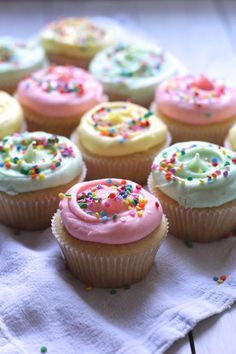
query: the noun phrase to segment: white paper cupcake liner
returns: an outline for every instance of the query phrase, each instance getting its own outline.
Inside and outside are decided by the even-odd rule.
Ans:
[[[219,207],[207,208],[185,208],[169,197],[165,195],[154,186],[151,174],[148,179],[148,190],[159,199],[164,211],[168,218],[170,226],[170,233],[183,240],[189,240],[197,242],[208,242],[227,237],[236,227],[236,201],[229,202]]]
[[[114,177],[118,178],[131,180],[142,185],[146,183],[147,178],[150,171],[151,166],[156,155],[171,144],[171,136],[168,132],[166,142],[150,149],[144,152],[131,154],[124,156],[108,157],[104,157],[92,154],[82,147],[77,138],[77,134],[75,131],[70,138],[79,148],[82,154],[88,170],[87,179],[90,180],[110,177]]]
[[[60,211],[57,211],[52,220],[52,231],[61,248],[70,271],[85,284],[97,287],[120,287],[134,283],[144,278],[152,266],[157,251],[161,243],[167,234],[168,228],[168,222],[165,216],[163,216],[162,222],[158,230],[158,237],[155,237],[151,244],[144,239],[135,242],[131,244],[121,245],[104,245],[78,240],[69,235],[61,223]],[[153,237],[151,234],[145,238]]]

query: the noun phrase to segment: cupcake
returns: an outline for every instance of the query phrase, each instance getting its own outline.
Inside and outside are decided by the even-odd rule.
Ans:
[[[203,140],[222,145],[225,136],[229,129],[236,120],[236,89],[230,88],[218,81],[209,79],[204,76],[197,76],[190,75],[171,78],[159,86],[156,91],[155,104],[154,112],[159,116],[162,121],[166,123],[170,130],[174,142],[193,140]]]
[[[119,287],[136,282],[145,277],[151,267],[161,242],[167,234],[168,224],[159,201],[140,186],[132,181],[109,178],[108,179],[96,180],[77,184],[70,188],[64,198],[60,203],[59,209],[52,220],[52,231],[61,248],[68,266],[72,273],[86,284],[98,287]]]
[[[21,42],[12,38],[4,37],[0,37],[0,90],[6,91],[9,93],[14,93],[18,83],[21,80],[26,76],[30,74],[37,69],[43,66],[45,62],[45,58],[43,50],[37,44],[32,42],[26,43]]]
[[[23,113],[21,108],[18,102],[11,96],[7,93],[2,91],[0,91],[0,140],[2,140],[4,136],[9,135],[15,132],[19,132],[24,128],[23,119]]]
[[[89,63],[96,53],[114,43],[114,37],[115,33],[111,27],[107,28],[104,21],[99,21],[95,18],[64,18],[52,23],[48,24],[41,34],[41,43],[46,52],[48,57],[51,62],[59,64],[66,64],[78,66],[83,68],[87,68]]]
[[[225,139],[224,144],[225,147],[232,150],[236,152],[236,124],[234,124],[229,131]]]
[[[159,198],[164,210],[170,222],[170,232],[180,239],[201,242],[206,242],[216,240],[229,234],[236,226],[236,154],[229,150],[211,143],[195,141],[174,144],[155,157],[152,167],[152,172],[148,180],[148,185],[149,189],[155,196]]]
[[[50,225],[51,218],[57,209],[58,205],[58,192],[64,192],[78,181],[82,181],[85,177],[86,171],[82,161],[82,157],[76,146],[70,141],[64,137],[52,135],[42,132],[37,132],[31,133],[25,132],[25,133],[6,136],[0,143],[0,222],[11,227],[27,230],[35,230],[45,228]]]
[[[127,178],[141,184],[145,184],[150,170],[150,166],[157,153],[170,144],[171,139],[166,127],[161,121],[145,108],[137,105],[126,102],[105,102],[95,107],[84,115],[76,131],[72,134],[71,139],[80,148],[88,170],[88,179],[96,179],[114,175],[120,178]]]
[[[102,86],[86,71],[82,69],[70,66],[57,66],[53,65],[48,68],[35,72],[29,77],[20,82],[17,89],[17,97],[23,108],[25,117],[27,122],[28,130],[32,131],[41,130],[54,134],[59,134],[65,136],[69,136],[73,129],[78,125],[80,118],[85,112],[106,99],[103,93]]]
[[[183,69],[180,65],[170,54],[162,52],[159,48],[152,46],[146,46],[139,44],[133,44],[121,44],[110,47],[97,54],[92,61],[89,68],[91,72],[102,84],[111,101],[124,100],[130,99],[133,102],[148,107],[153,99],[156,86],[160,84],[164,80],[176,74]]]

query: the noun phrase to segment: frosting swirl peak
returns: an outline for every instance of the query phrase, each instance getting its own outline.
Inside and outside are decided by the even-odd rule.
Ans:
[[[41,132],[27,133],[15,134],[11,136],[6,136],[0,143],[0,190],[10,194],[14,194],[50,188],[66,184],[82,173],[82,158],[80,153],[76,147],[66,138]]]

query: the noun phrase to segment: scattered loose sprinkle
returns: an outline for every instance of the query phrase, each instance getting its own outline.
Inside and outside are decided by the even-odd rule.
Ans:
[[[227,279],[227,276],[225,275],[220,275],[222,276],[217,277],[219,276],[213,276],[213,278],[212,278],[216,283],[221,284]]]
[[[117,293],[117,290],[115,289],[111,289],[110,292],[111,295],[113,295]]]
[[[43,353],[47,353],[47,347],[46,346],[42,346],[40,350],[42,354]]]
[[[193,245],[192,241],[188,240],[185,240],[184,243],[188,248],[192,248],[193,246]]]

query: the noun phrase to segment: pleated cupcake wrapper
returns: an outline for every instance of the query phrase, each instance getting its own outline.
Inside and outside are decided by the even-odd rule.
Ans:
[[[236,201],[230,202],[222,206],[211,208],[185,208],[169,198],[162,197],[163,193],[158,191],[154,186],[151,174],[148,179],[148,190],[159,199],[165,213],[169,219],[170,227],[170,233],[183,240],[188,240],[198,242],[208,242],[229,236],[229,235],[236,227]]]
[[[36,196],[34,192],[30,198],[30,192],[26,193],[22,193],[22,199],[21,195],[17,195],[18,198],[9,195],[3,192],[0,192],[0,222],[6,225],[17,229],[28,230],[38,230],[46,228],[50,226],[52,216],[58,208],[59,200],[58,193],[63,192],[65,193],[73,184],[77,182],[81,182],[85,179],[86,175],[86,167],[84,164],[81,176],[78,181],[74,180],[74,183],[69,183],[65,185],[59,186],[55,188],[55,194],[52,194],[50,189],[38,191]],[[28,196],[25,199],[24,196]]]
[[[160,227],[162,228],[160,231],[163,235],[161,239],[153,246],[148,248],[142,252],[133,253],[122,255],[117,251],[117,255],[108,255],[106,251],[102,254],[100,247],[98,254],[92,254],[88,251],[72,248],[61,236],[63,228],[61,223],[60,212],[58,211],[54,216],[52,220],[52,231],[56,239],[60,246],[66,262],[70,271],[84,283],[91,286],[107,288],[116,287],[122,287],[139,281],[144,278],[149,271],[153,263],[156,254],[162,242],[165,238],[168,231],[168,222],[165,216],[163,222]],[[114,248],[120,246],[114,245]]]
[[[71,65],[79,67],[84,69],[88,69],[89,64],[91,60],[91,58],[83,58],[67,56],[62,54],[57,54],[47,53],[47,56],[50,62],[50,63],[60,65]]]
[[[136,153],[124,156],[112,157],[104,157],[90,154],[78,141],[76,131],[71,136],[71,140],[78,146],[82,154],[88,170],[87,179],[90,180],[102,178],[113,177],[131,180],[136,182],[142,185],[145,184],[154,158],[158,153],[171,144],[171,136],[168,132],[166,142],[162,145],[157,146],[141,153]]]
[[[161,114],[157,112],[157,116],[166,124],[172,136],[172,143],[177,143],[177,142],[194,140],[211,142],[219,145],[223,145],[225,137],[229,130],[236,120],[236,117],[231,118],[222,122],[216,122],[215,124],[199,125],[190,125],[175,121],[170,118],[166,118]],[[155,104],[151,104],[151,110],[156,112]]]

